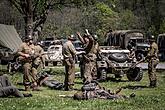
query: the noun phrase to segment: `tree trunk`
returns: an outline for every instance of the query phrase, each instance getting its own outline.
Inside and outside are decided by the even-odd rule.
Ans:
[[[33,24],[34,20],[33,22],[33,7],[32,0],[27,0],[27,4],[26,9],[27,13],[26,11],[26,17],[24,18],[25,22],[25,35],[28,36],[32,36],[33,34],[33,28],[34,30],[33,26],[34,28]]]

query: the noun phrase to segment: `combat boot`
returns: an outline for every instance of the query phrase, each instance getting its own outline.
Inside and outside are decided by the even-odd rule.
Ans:
[[[31,83],[30,82],[26,82],[24,83],[25,89],[25,91],[30,91],[30,87]]]
[[[157,83],[156,85],[157,81],[156,80],[152,80],[154,81],[151,81],[149,87],[152,88],[157,87]]]
[[[25,86],[25,91],[30,91],[30,86],[25,85],[27,86]]]

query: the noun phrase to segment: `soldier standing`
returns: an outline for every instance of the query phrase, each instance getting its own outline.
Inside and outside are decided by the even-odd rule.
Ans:
[[[19,59],[22,63],[23,67],[23,83],[25,87],[25,91],[26,91],[30,90],[31,84],[33,88],[33,90],[39,90],[37,89],[36,88],[37,85],[35,75],[32,71],[32,64],[33,60],[32,56],[33,56],[35,52],[35,48],[33,44],[33,40],[31,36],[27,36],[26,38],[25,36],[25,42],[24,42],[21,44],[19,49],[18,50]]]
[[[148,72],[150,83],[150,85],[148,86],[152,87],[156,87],[157,85],[157,80],[156,71],[156,67],[159,62],[158,55],[158,45],[156,44],[154,36],[150,36],[149,41],[150,45],[150,49],[148,54],[147,55],[146,59],[148,60]]]
[[[89,83],[93,80],[92,75],[92,71],[95,66],[96,56],[94,52],[95,44],[94,44],[95,42],[93,37],[89,34],[88,30],[86,30],[87,34],[82,37],[78,31],[77,33],[78,37],[84,46],[85,54],[83,56],[84,69],[83,73],[84,77],[84,81],[85,83]]]
[[[32,75],[33,79],[32,77],[33,81],[33,85],[31,86],[33,86],[33,90],[36,89],[37,90],[38,89],[37,78],[36,76],[39,70],[40,72],[44,67],[44,58],[43,54],[44,56],[44,51],[40,45],[36,43],[34,44],[36,45],[32,45],[32,47],[34,50],[34,57],[33,55],[34,58],[32,60],[32,73],[33,77]]]
[[[30,88],[31,83],[30,80],[31,63],[32,63],[30,59],[30,53],[31,55],[33,51],[31,47],[30,47],[32,40],[32,38],[30,37],[25,37],[25,42],[21,44],[19,49],[18,50],[19,59],[22,63],[23,65],[23,83],[25,87],[25,91],[29,90]]]
[[[97,35],[93,35],[93,37],[95,41],[94,42],[94,47],[93,52],[97,57],[99,54],[100,50],[98,40],[98,36]],[[92,72],[92,77],[93,79],[97,79],[97,68],[96,64],[97,62],[95,58],[95,63],[93,63],[94,65]]]
[[[109,32],[106,32],[105,36],[105,40],[104,45],[107,45],[111,46],[112,45],[111,42],[109,42],[113,36],[112,32],[114,31],[111,29],[111,26],[108,31]]]
[[[64,89],[67,91],[68,90],[72,90],[74,85],[75,73],[75,58],[76,52],[75,48],[72,43],[75,39],[74,40],[73,36],[68,36],[68,41],[63,44],[63,46],[62,53],[64,57],[65,73]]]

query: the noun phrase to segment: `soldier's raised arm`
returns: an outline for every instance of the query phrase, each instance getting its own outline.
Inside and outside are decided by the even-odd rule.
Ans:
[[[80,33],[81,32],[77,32],[78,37],[82,44],[86,43],[85,42],[83,38]]]

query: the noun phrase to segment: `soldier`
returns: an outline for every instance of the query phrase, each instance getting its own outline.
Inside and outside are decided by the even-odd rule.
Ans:
[[[154,36],[151,35],[149,39],[150,47],[150,49],[148,53],[146,58],[144,59],[148,60],[148,72],[150,83],[150,85],[148,86],[152,87],[156,87],[157,85],[157,80],[156,71],[156,67],[159,62],[158,55],[158,45],[156,44]]]
[[[12,84],[9,80],[7,75],[3,74],[5,75],[1,75],[0,78],[0,97],[8,97],[9,96],[22,97],[20,98],[25,97],[29,97],[33,95],[29,94],[23,94],[14,86]]]
[[[106,32],[105,36],[105,40],[104,45],[108,45],[111,46],[110,42],[108,41],[112,39],[110,39],[111,37],[112,36],[113,36],[112,32],[113,32],[112,28],[110,26],[108,32]]]
[[[144,57],[146,58],[141,60],[137,63],[136,64],[136,65],[140,63],[146,60],[148,61],[148,74],[150,82],[149,88],[150,87],[156,87],[157,85],[157,80],[156,71],[156,67],[159,62],[158,55],[158,46],[155,41],[155,39],[153,35],[150,35],[149,37],[150,49],[146,57]],[[134,68],[135,66],[135,65],[133,66]]]
[[[128,59],[134,63],[136,63],[136,56],[135,51],[135,47],[132,46],[129,48],[128,49],[130,52],[128,56]]]
[[[33,81],[32,79],[33,83],[32,87],[33,85],[33,90],[36,89],[37,91],[38,87],[37,80],[36,74],[37,76],[38,71],[41,71],[44,67],[44,63],[45,65],[44,60],[44,51],[41,46],[37,43],[34,44],[36,45],[31,45],[31,47],[34,51],[34,53],[32,61],[32,76],[33,78],[32,77]]]
[[[74,85],[75,73],[75,59],[76,51],[72,43],[75,39],[74,40],[73,36],[68,36],[68,41],[63,44],[62,55],[63,53],[64,58],[65,72],[66,72],[65,75],[64,88],[67,92],[67,90],[72,90]]]
[[[84,84],[81,89],[81,91],[78,91],[78,92],[74,94],[73,98],[76,100],[83,100],[94,99],[98,98],[96,99],[109,99],[113,100],[118,99],[126,99],[137,96],[133,93],[129,95],[131,96],[128,96],[119,94],[122,89],[120,88],[119,87],[116,91],[112,92],[112,90],[107,90],[103,87],[101,87],[97,82],[93,82],[92,80],[92,82],[88,84]]]
[[[30,90],[30,86],[33,85],[34,85],[36,86],[33,86],[33,90],[37,90],[36,87],[37,84],[36,84],[35,75],[34,75],[32,71],[31,73],[32,67],[32,57],[34,54],[34,49],[33,40],[31,36],[27,36],[26,38],[25,36],[25,42],[24,42],[21,44],[19,49],[18,50],[19,59],[21,62],[23,66],[23,75],[24,73],[23,78],[23,83],[25,87],[25,91],[26,91]],[[31,79],[32,81],[33,84],[31,84]]]
[[[100,50],[98,40],[98,36],[97,35],[93,35],[93,37],[95,41],[94,42],[94,47],[93,52],[97,57],[99,54]],[[92,77],[93,79],[97,79],[97,69],[96,62],[97,64],[96,60],[96,58],[94,64],[93,62],[94,66],[92,72]]]
[[[86,30],[87,34],[82,37],[78,31],[77,33],[78,37],[84,46],[85,54],[83,55],[84,71],[83,70],[84,77],[84,81],[85,83],[89,83],[93,80],[92,75],[92,71],[95,66],[96,56],[94,52],[95,48],[95,41],[93,37],[89,34],[88,30]]]

